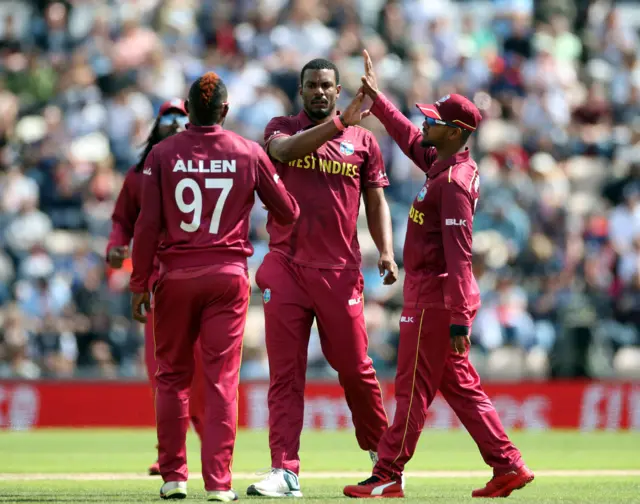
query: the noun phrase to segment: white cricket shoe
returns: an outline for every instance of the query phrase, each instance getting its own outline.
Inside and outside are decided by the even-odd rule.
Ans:
[[[369,454],[373,465],[375,467],[379,459],[377,452],[375,452],[371,450],[369,450]],[[401,487],[403,491],[405,488],[405,476],[406,475],[402,474],[401,479]]]
[[[160,497],[163,499],[183,499],[187,497],[187,481],[170,481],[163,484],[160,490]]]
[[[248,487],[247,491],[247,495],[252,496],[260,496],[280,498],[289,497],[302,497],[303,495],[301,491],[298,476],[290,470],[272,468],[262,480]]]
[[[207,501],[228,502],[238,501],[238,496],[236,492],[232,490],[226,491],[207,491]]]

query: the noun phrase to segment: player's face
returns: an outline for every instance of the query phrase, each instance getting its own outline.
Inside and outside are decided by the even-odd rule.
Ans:
[[[181,112],[172,110],[161,116],[159,120],[158,131],[162,139],[166,138],[184,130],[189,118]]]
[[[304,109],[310,117],[317,120],[321,120],[327,118],[334,110],[341,90],[341,86],[336,84],[336,79],[335,72],[330,69],[323,69],[321,70],[306,70],[303,77],[303,82],[300,89],[300,93],[302,97]]]
[[[423,124],[421,145],[424,147],[434,147],[437,149],[454,140],[459,136],[460,129],[456,127],[440,121],[436,121],[430,118],[425,118]]]

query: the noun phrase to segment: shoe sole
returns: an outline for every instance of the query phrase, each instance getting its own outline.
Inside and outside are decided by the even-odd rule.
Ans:
[[[516,479],[510,484],[502,488],[490,495],[482,496],[471,496],[477,498],[505,498],[511,495],[512,492],[523,488],[528,484],[532,482],[535,478],[535,474],[531,474],[524,479]]]
[[[178,500],[185,499],[187,496],[186,492],[179,490],[178,491],[174,490],[165,494],[161,494],[160,497],[165,500]]]
[[[209,496],[207,497],[207,501],[212,502],[232,502],[240,500],[237,494],[232,498],[230,498],[218,496]]]
[[[355,498],[366,498],[370,499],[391,498],[404,498],[405,496],[403,491],[396,492],[392,492],[381,495],[361,494],[354,493],[350,493],[345,490],[343,492],[346,497]]]
[[[275,492],[267,492],[259,490],[254,484],[248,487],[247,492],[246,492],[248,496],[254,496],[274,498],[299,498],[303,497],[302,491],[293,491],[285,493]]]
[[[149,476],[157,476],[161,475],[160,471],[154,470],[149,469],[148,472]]]

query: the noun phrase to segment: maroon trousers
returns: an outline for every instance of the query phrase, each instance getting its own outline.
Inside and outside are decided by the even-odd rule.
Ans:
[[[189,404],[189,412],[192,425],[198,437],[202,442],[204,418],[204,375],[203,375],[200,343],[198,339],[194,347],[194,364],[195,368],[194,373]],[[152,388],[154,398],[155,398],[156,382],[155,376],[158,369],[158,366],[155,355],[154,331],[153,326],[154,315],[152,306],[152,311],[148,315],[148,319],[144,329],[144,333],[145,341],[144,345],[146,371]]]
[[[359,446],[364,450],[377,450],[379,441],[388,424],[380,389],[371,360],[367,355],[368,341],[363,310],[363,280],[359,270],[323,270],[296,265],[281,254],[272,251],[265,258],[256,275],[256,281],[263,293],[266,339],[270,371],[270,384],[268,396],[269,418],[269,439],[273,468],[285,468],[298,474],[300,468],[299,449],[304,417],[304,394],[308,346],[313,322],[316,317],[323,352],[329,363],[338,373],[352,417]]]
[[[229,490],[231,486],[231,466],[237,426],[237,400],[242,341],[250,292],[249,280],[245,271],[237,267],[226,266],[175,270],[162,275],[155,291],[154,327],[158,370],[156,377],[156,416],[158,436],[160,470],[164,481],[186,481],[188,477],[186,454],[186,437],[190,418],[189,407],[194,371],[194,346],[199,335],[204,383],[205,408],[201,452],[203,476],[206,490]]]
[[[382,437],[378,451],[379,459],[373,474],[384,477],[398,478],[402,474],[406,464],[414,455],[419,438],[425,424],[427,410],[439,390],[476,443],[485,462],[494,469],[495,474],[505,473],[524,465],[520,453],[510,441],[490,400],[481,388],[479,376],[468,359],[468,350],[464,356],[452,352],[449,334],[450,312],[444,309],[431,309],[427,310],[404,307],[400,324],[400,337],[395,392],[397,405],[393,423]]]

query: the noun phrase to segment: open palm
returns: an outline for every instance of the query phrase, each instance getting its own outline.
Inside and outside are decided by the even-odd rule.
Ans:
[[[362,106],[365,96],[362,87],[358,92],[355,97],[352,101],[347,107],[342,114],[342,119],[343,117],[345,123],[350,126],[359,124],[362,120],[370,114],[370,110],[362,110]]]
[[[364,93],[368,95],[370,98],[375,99],[378,93],[377,79],[373,68],[373,64],[371,58],[366,49],[363,52],[364,61],[365,73],[361,78],[363,86],[362,86]]]

